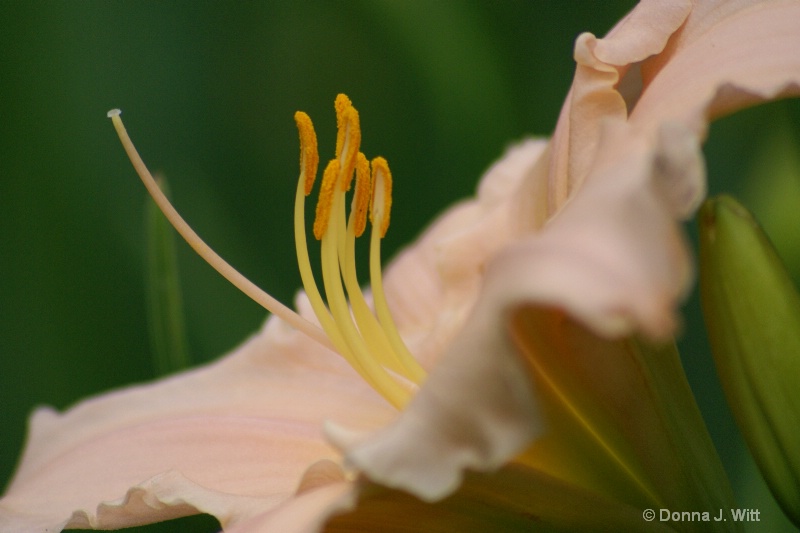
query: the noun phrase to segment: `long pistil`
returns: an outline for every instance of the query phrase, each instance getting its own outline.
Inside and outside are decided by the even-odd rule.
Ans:
[[[213,268],[240,290],[263,307],[289,324],[324,346],[333,349],[331,341],[320,328],[308,321],[255,285],[222,258],[207,245],[178,213],[160,189],[138,153],[129,136],[120,117],[120,110],[115,109],[108,112],[123,146],[137,173],[155,202],[176,230],[196,252]]]

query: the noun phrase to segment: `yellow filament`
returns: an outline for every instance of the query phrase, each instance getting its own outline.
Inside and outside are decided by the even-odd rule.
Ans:
[[[381,364],[404,377],[413,381],[419,381],[407,372],[378,321],[368,306],[357,280],[355,257],[355,250],[356,228],[358,224],[357,218],[361,215],[365,223],[369,197],[368,193],[370,176],[368,163],[364,157],[365,169],[358,173],[355,193],[346,232],[346,249],[344,257],[340,257],[340,265],[343,261],[346,267],[342,269],[342,274],[356,324],[369,350]],[[362,207],[356,206],[359,202],[364,203]],[[359,198],[359,188],[363,192]]]
[[[296,251],[298,262],[298,266],[305,291],[314,312],[336,350],[366,381],[370,381],[363,367],[352,354],[340,332],[336,323],[324,303],[314,278],[309,258],[305,228],[305,178],[301,172],[297,187],[295,202],[294,222]]]
[[[368,381],[374,389],[380,393],[395,407],[402,408],[407,402],[411,394],[411,390],[391,377],[377,361],[374,354],[369,351],[363,339],[353,323],[341,280],[338,255],[338,242],[345,237],[339,235],[339,225],[330,220],[326,234],[322,238],[321,248],[323,279],[329,307],[335,321],[354,357],[366,372]],[[335,190],[334,209],[331,213],[331,218],[343,216],[343,205],[339,198],[343,193],[337,186]]]
[[[317,172],[319,161],[317,139],[312,121],[308,115],[301,111],[295,113],[295,121],[299,132],[300,148],[300,165],[301,175],[304,176],[304,195],[309,195],[313,187]]]
[[[391,204],[392,179],[387,161],[382,157],[375,157],[372,162],[372,182],[373,192],[371,201],[370,218],[373,225],[370,246],[370,281],[372,289],[375,310],[382,328],[391,345],[396,356],[406,370],[405,374],[414,382],[419,383],[425,378],[426,373],[409,351],[401,337],[391,316],[383,288],[380,258],[380,241],[385,235],[388,229]]]
[[[372,291],[374,307],[382,329],[393,349],[395,355],[405,370],[403,374],[419,385],[426,378],[426,373],[410,352],[398,332],[387,303],[383,287],[380,258],[380,241],[381,237],[380,220],[374,222],[372,227],[370,249],[370,282]]]
[[[402,380],[398,382],[385,370],[384,366],[399,375],[409,377],[393,353],[391,346],[365,301],[358,285],[355,269],[354,236],[354,220],[356,212],[361,211],[363,219],[370,199],[370,181],[369,164],[364,156],[358,152],[358,180],[356,184],[357,193],[354,202],[363,204],[351,210],[351,223],[345,227],[345,212],[344,193],[336,184],[336,178],[344,179],[337,160],[331,161],[324,171],[314,228],[321,227],[323,276],[330,312],[323,302],[312,273],[305,241],[304,203],[305,199],[304,180],[302,174],[298,182],[295,206],[295,235],[299,267],[309,300],[324,329],[329,335],[338,352],[354,367],[371,386],[395,406],[402,407],[410,396],[413,385]],[[348,291],[358,327],[354,325],[341,283],[343,276],[348,282]]]
[[[226,279],[248,296],[269,311],[308,336],[326,347],[333,348],[331,341],[320,328],[308,321],[256,286],[217,254],[198,236],[178,213],[160,189],[141,158],[126,131],[117,108],[108,112],[122,144],[137,173],[155,202],[176,230],[197,253]]]
[[[373,224],[378,226],[380,231],[380,238],[385,237],[389,224],[392,199],[391,195],[392,189],[392,177],[386,160],[382,157],[377,157],[372,160],[372,177],[373,193],[370,212],[370,219]],[[376,219],[380,221],[376,223]]]

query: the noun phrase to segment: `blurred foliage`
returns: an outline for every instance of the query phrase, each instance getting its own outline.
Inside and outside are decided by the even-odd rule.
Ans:
[[[83,397],[153,377],[145,305],[145,240],[142,209],[145,193],[123,153],[105,111],[120,106],[128,129],[147,163],[169,179],[177,207],[203,238],[253,281],[287,303],[300,285],[294,261],[291,212],[299,146],[291,115],[299,108],[311,114],[317,127],[323,159],[334,150],[333,98],[346,91],[361,113],[365,153],[388,157],[396,181],[394,218],[384,248],[387,257],[415,236],[445,205],[471,194],[482,171],[516,138],[550,134],[571,81],[573,40],[583,30],[603,35],[633,4],[632,0],[595,3],[505,1],[501,2],[439,1],[176,2],[34,1],[5,2],[0,37],[0,276],[0,400],[3,428],[0,440],[0,485],[10,478],[23,443],[26,417],[40,403],[64,408]],[[233,348],[262,323],[266,314],[178,242],[189,349],[194,361],[205,362]],[[689,302],[682,344],[689,376],[744,507],[757,507],[751,463],[741,461],[743,447],[716,380],[695,303]],[[800,124],[797,104],[778,103],[727,119],[712,127],[708,149],[711,190],[738,190],[769,137],[754,137],[752,132]]]
[[[149,198],[145,200],[146,261],[145,272],[146,278],[148,331],[153,359],[153,366],[158,377],[185,369],[191,366],[191,357],[188,352],[183,303],[180,287],[180,270],[178,266],[176,242],[179,236],[154,201]],[[171,197],[168,181],[160,176],[155,177],[159,188],[167,198]]]

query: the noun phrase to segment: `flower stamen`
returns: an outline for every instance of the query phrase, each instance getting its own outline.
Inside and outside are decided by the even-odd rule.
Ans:
[[[314,237],[320,241],[324,299],[315,280],[308,253],[305,217],[305,198],[312,192],[319,164],[317,139],[311,118],[299,110],[295,115],[300,141],[300,173],[296,189],[294,222],[297,259],[304,288],[321,329],[276,300],[244,277],[203,242],[177,212],[159,189],[128,136],[117,109],[108,113],[131,161],[150,194],[172,225],[194,250],[224,277],[262,306],[308,336],[340,354],[363,379],[395,407],[402,409],[427,375],[407,349],[391,317],[383,289],[380,265],[380,240],[387,232],[391,202],[391,175],[385,159],[379,156],[370,163],[360,150],[361,136],[358,112],[346,96],[341,93],[336,100],[337,130],[336,157],[327,164],[321,182],[313,227]],[[370,251],[370,275],[373,289],[374,313],[359,285],[356,271],[355,240],[365,232],[368,210],[372,228]],[[355,178],[357,182],[348,215],[345,196]]]
[[[331,317],[348,348],[346,358],[358,360],[357,366],[371,376],[367,380],[393,403],[407,400],[409,382],[418,384],[425,378],[425,372],[412,357],[398,334],[391,318],[381,288],[379,298],[383,301],[386,317],[380,321],[372,312],[358,284],[355,259],[355,240],[366,228],[367,209],[374,203],[370,165],[365,156],[357,149],[360,145],[360,130],[357,112],[345,95],[336,98],[336,108],[338,129],[336,152],[337,158],[330,162],[324,174],[318,200],[314,224],[315,236],[321,240],[321,254],[323,282]],[[388,212],[391,201],[391,178],[385,158],[376,158],[380,176],[379,208],[372,207],[372,212],[377,210],[381,237],[388,227]],[[348,218],[346,214],[345,193],[350,187],[355,173],[356,187]],[[376,253],[370,253],[380,270],[379,246]],[[301,218],[296,212],[296,222],[300,223]],[[328,316],[328,309],[322,308],[323,314]],[[318,292],[315,286],[311,291]]]
[[[375,310],[382,329],[388,338],[398,359],[401,363],[410,379],[418,383],[426,377],[425,372],[410,352],[400,336],[390,312],[383,289],[382,274],[380,258],[380,242],[387,232],[390,218],[392,182],[391,174],[386,159],[377,156],[372,162],[372,183],[373,191],[370,204],[370,218],[372,225],[370,248],[370,280]]]

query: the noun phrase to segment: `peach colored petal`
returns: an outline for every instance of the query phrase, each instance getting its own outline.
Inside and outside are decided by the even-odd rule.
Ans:
[[[708,32],[714,25],[734,15],[740,11],[759,4],[768,4],[773,0],[692,0],[691,13],[682,27],[677,30],[663,52],[649,59],[643,70],[643,75],[646,82],[662,67],[671,60],[674,54]]]
[[[712,20],[704,20],[703,32],[682,43],[649,81],[630,117],[630,123],[643,130],[652,130],[652,126],[667,121],[681,123],[701,137],[705,137],[707,121],[765,100],[800,94],[800,22],[800,3],[790,0],[762,2],[738,10],[724,18],[714,15]]]
[[[651,147],[622,124],[607,123],[601,139],[601,149],[593,172],[581,189],[541,233],[518,241],[497,257],[492,267],[503,273],[496,276],[509,282],[507,290],[497,296],[524,293],[533,301],[562,308],[602,335],[613,337],[640,330],[655,338],[663,338],[673,333],[676,325],[675,308],[687,291],[691,277],[690,257],[680,229],[674,222],[675,207],[671,198],[663,193],[663,184],[671,178],[665,170],[681,164],[686,158],[684,151],[674,146],[677,141],[663,141],[661,150],[651,151]]]
[[[322,530],[326,522],[332,515],[351,510],[355,505],[357,492],[354,484],[349,482],[339,482],[325,485],[299,495],[294,498],[287,500],[272,510],[236,523],[225,529],[225,533],[314,533]]]
[[[545,205],[537,200],[546,197],[537,190],[544,187],[546,176],[546,141],[531,139],[510,147],[505,155],[486,172],[479,185],[477,197],[457,204],[438,217],[413,245],[403,250],[386,268],[385,289],[394,319],[415,356],[427,367],[431,367],[461,327],[478,291],[486,263],[499,249],[543,222],[545,215]]]
[[[594,53],[599,60],[610,65],[623,66],[638,62],[662,51],[670,37],[696,8],[690,0],[684,0],[665,2],[661,0],[645,0],[638,3],[636,7],[625,17],[602,39],[597,43]]]
[[[516,357],[502,355],[504,348],[510,353],[500,314],[467,317],[483,282],[484,269],[498,251],[535,225],[537,216],[543,217],[543,203],[539,214],[522,213],[519,191],[536,189],[544,184],[546,149],[543,141],[527,141],[509,150],[508,154],[490,169],[480,185],[477,200],[457,206],[440,218],[415,246],[404,252],[390,268],[386,278],[402,275],[403,291],[391,292],[393,310],[404,333],[411,333],[410,344],[414,353],[424,361],[431,360],[428,352],[441,356],[424,386],[412,401],[413,408],[400,415],[408,422],[390,426],[368,438],[362,428],[351,432],[340,419],[326,426],[326,434],[341,449],[350,449],[359,442],[358,450],[346,455],[350,465],[359,468],[370,462],[369,476],[393,487],[413,488],[414,493],[428,500],[436,499],[457,488],[463,468],[491,464],[494,469],[536,433],[525,427],[520,435],[510,436],[507,422],[517,416],[531,419],[534,411],[527,379]],[[463,409],[475,397],[488,398],[485,409]],[[397,442],[397,448],[383,456],[383,444],[370,451],[370,442],[382,443]],[[494,358],[477,357],[461,358],[465,352],[496,353]],[[422,423],[416,412],[437,413]],[[417,315],[403,313],[407,299],[414,299],[408,306]],[[418,341],[414,337],[415,328],[427,332]],[[389,461],[376,469],[374,462],[381,462],[382,456]],[[439,304],[428,307],[423,304],[429,300]],[[423,442],[431,443],[426,450],[418,445]],[[422,280],[409,286],[407,279]],[[421,314],[420,309],[430,309],[429,315]]]
[[[554,156],[550,167],[549,190],[549,207],[551,215],[560,208],[574,189],[580,186],[590,170],[597,153],[601,123],[610,120],[624,121],[627,117],[627,103],[618,90],[618,83],[630,64],[640,61],[661,51],[666,45],[669,38],[685,20],[691,8],[690,2],[643,1],[601,40],[588,32],[579,36],[576,42],[574,56],[577,66],[574,80],[560,115],[553,138]]]
[[[335,354],[325,351],[276,320],[270,320],[264,331],[218,363],[148,385],[133,387],[82,402],[63,414],[40,408],[32,418],[28,443],[19,468],[0,505],[0,529],[33,531],[45,524],[54,529],[64,524],[118,527],[159,520],[174,514],[187,514],[194,509],[214,514],[223,522],[248,515],[255,506],[261,513],[292,495],[308,465],[323,458],[335,459],[337,455],[323,440],[320,429],[324,419],[331,417],[374,429],[389,421],[396,413]],[[180,472],[178,479],[169,472]]]
[[[677,322],[671,316],[693,279],[686,250],[675,222],[691,217],[706,193],[705,168],[700,147],[709,119],[761,101],[800,93],[800,17],[800,3],[782,0],[763,2],[696,2],[688,16],[682,3],[641,4],[602,40],[586,33],[578,38],[575,49],[577,67],[573,87],[561,114],[553,141],[554,156],[551,162],[549,210],[554,214],[562,208],[570,213],[556,216],[537,244],[528,245],[536,273],[547,271],[554,282],[543,289],[549,302],[566,306],[594,329],[612,333],[615,322],[621,331],[643,327],[650,335],[664,335]],[[556,252],[559,240],[567,244],[573,238],[574,259]],[[642,72],[641,87],[627,95],[626,81]],[[542,250],[547,258],[537,258],[534,247]],[[583,187],[594,189],[588,195],[578,190]],[[639,199],[626,201],[628,193]],[[612,193],[619,197],[609,204]]]
[[[674,141],[663,141],[663,151],[652,152],[648,143],[632,135],[624,123],[611,122],[603,129],[595,168],[580,191],[542,231],[518,238],[488,261],[477,300],[464,325],[407,409],[389,426],[375,433],[348,430],[339,424],[326,426],[328,437],[345,455],[346,463],[386,486],[407,490],[427,501],[435,501],[455,491],[465,470],[491,471],[521,451],[543,431],[535,398],[515,347],[510,343],[506,328],[508,313],[518,305],[533,303],[561,308],[603,336],[620,336],[639,329],[658,339],[669,336],[675,329],[674,307],[686,288],[690,270],[686,247],[674,217],[672,201],[660,193],[661,173],[684,160],[683,150],[673,148]]]

